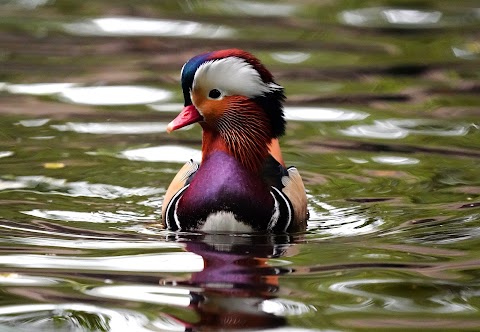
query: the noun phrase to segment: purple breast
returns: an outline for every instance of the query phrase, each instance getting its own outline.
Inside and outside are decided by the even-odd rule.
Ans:
[[[184,193],[178,204],[177,214],[183,229],[194,229],[206,219],[210,214],[221,211],[233,213],[237,220],[244,222],[257,230],[265,229],[271,217],[273,208],[273,199],[270,193],[270,188],[259,175],[246,170],[234,157],[224,152],[214,152],[202,164],[192,180],[189,187]]]

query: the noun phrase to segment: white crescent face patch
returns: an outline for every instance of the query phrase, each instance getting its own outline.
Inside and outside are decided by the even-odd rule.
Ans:
[[[245,96],[251,98],[265,95],[266,93],[281,89],[282,87],[274,83],[267,83],[263,82],[258,72],[248,63],[242,59],[237,57],[228,57],[228,58],[212,60],[204,63],[198,68],[195,74],[193,84],[193,89],[200,87],[205,91],[209,91],[213,89],[217,89],[224,95],[230,96],[235,95]]]

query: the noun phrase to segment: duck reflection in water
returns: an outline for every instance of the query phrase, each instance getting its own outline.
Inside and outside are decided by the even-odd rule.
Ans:
[[[289,235],[267,236],[257,236],[253,235],[243,236],[228,234],[208,234],[202,236],[201,240],[194,240],[186,242],[186,250],[202,256],[204,263],[204,270],[194,273],[188,281],[175,283],[180,286],[187,286],[192,289],[201,288],[199,292],[191,292],[191,302],[190,307],[198,314],[198,320],[193,323],[181,321],[187,331],[218,330],[236,330],[240,329],[255,330],[286,326],[286,318],[273,313],[268,303],[275,298],[279,288],[278,275],[291,271],[282,267],[273,267],[268,264],[268,259],[283,256],[290,250]]]

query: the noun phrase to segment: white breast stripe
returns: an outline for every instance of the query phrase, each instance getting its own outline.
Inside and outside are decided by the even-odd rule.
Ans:
[[[274,194],[270,191],[270,193],[272,196],[274,200],[274,207],[273,211],[272,216],[269,223],[267,227],[267,229],[271,230],[272,229],[275,227],[278,221],[280,213],[279,204],[279,203]]]
[[[174,219],[176,224],[178,228],[178,231],[181,231],[181,227],[180,222],[178,217],[177,212],[178,207],[179,199],[178,199],[175,204],[174,215]]]
[[[278,189],[277,188],[272,186],[271,188],[275,190],[279,195],[284,200],[288,210],[288,217],[286,225],[284,229],[284,233],[287,230],[291,222],[292,218],[292,211],[290,205],[290,203],[283,193]]]
[[[175,202],[174,212],[174,216],[175,222],[178,228],[178,230],[181,230],[180,223],[178,220],[177,214],[176,212],[178,204],[179,199],[177,198],[190,186],[188,185],[187,185],[181,189],[173,196],[168,205],[166,211],[165,215],[166,219],[167,228],[171,228],[170,220],[169,215],[170,210],[172,207],[173,202]]]

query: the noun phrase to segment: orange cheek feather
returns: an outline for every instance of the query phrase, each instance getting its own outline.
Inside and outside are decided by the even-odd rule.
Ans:
[[[220,100],[215,100],[205,99],[201,107],[202,111],[207,122],[210,122],[208,121],[214,122],[218,120],[223,114],[228,107],[228,100],[224,99]]]
[[[227,98],[220,100],[214,100],[202,97],[197,97],[197,94],[195,94],[192,99],[197,108],[201,111],[206,122],[209,123],[213,123],[220,118],[228,107],[229,102]]]
[[[222,100],[213,100],[203,97],[198,97],[204,95],[201,91],[196,91],[192,96],[192,101],[200,111],[202,114],[205,122],[201,123],[203,130],[203,142],[202,146],[203,158],[204,158],[214,151],[221,151],[228,152],[228,148],[225,146],[225,142],[219,137],[219,133],[215,130],[211,130],[215,127],[215,122],[220,118],[228,106],[228,101],[224,99]]]

